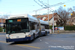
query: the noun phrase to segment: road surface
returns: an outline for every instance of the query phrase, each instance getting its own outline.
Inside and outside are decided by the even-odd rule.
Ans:
[[[25,41],[27,42],[21,42],[13,43],[9,44],[11,43],[6,43],[6,37],[5,33],[0,33],[0,50],[75,50],[75,33],[69,33],[55,34],[48,34],[47,36],[43,36],[35,39],[35,40],[31,42]]]

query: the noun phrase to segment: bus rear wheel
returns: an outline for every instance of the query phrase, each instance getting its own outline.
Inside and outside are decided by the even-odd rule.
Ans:
[[[39,31],[38,36],[39,38],[41,35],[41,31]]]

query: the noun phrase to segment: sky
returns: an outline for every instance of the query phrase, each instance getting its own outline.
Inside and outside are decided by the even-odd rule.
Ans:
[[[0,15],[4,15],[7,14],[11,15],[22,14],[26,14],[35,15],[36,14],[34,10],[35,10],[43,8],[44,7],[42,7],[35,2],[36,1],[40,4],[40,2],[38,0],[33,1],[35,0],[0,0]],[[55,10],[57,10],[61,5],[64,9],[71,8],[75,7],[74,4],[75,6],[75,0],[48,0],[50,1],[46,0],[39,0],[41,1],[46,5],[48,5],[49,2],[49,5],[55,5],[57,6],[49,7],[52,8],[49,10],[53,10],[52,9]],[[46,9],[42,9],[44,10],[40,10],[36,13],[39,14],[44,14],[48,12],[48,10]],[[61,2],[65,4],[63,4],[57,5],[55,4],[60,3]],[[66,5],[66,7],[63,6]],[[51,13],[50,11],[49,13]]]

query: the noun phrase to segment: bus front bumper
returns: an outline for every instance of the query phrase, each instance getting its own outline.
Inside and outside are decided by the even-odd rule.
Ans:
[[[22,38],[10,39],[6,39],[6,42],[14,42],[23,41],[27,41],[31,40],[31,37],[24,37],[26,38]]]

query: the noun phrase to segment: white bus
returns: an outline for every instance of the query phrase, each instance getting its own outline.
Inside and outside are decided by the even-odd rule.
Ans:
[[[46,33],[49,33],[48,29],[49,31],[48,23],[44,21],[40,20],[38,22],[38,19],[34,17],[27,14],[25,15],[19,15],[11,16],[7,19],[6,20],[6,42],[12,42],[25,41],[29,41],[34,39],[39,36],[46,35],[48,34]],[[40,24],[39,25],[39,23],[40,23]],[[46,28],[46,29],[45,30],[45,28]]]
[[[45,36],[49,33],[50,33],[49,29],[49,25],[48,22],[41,20],[40,19],[40,23],[41,27],[40,26],[41,31],[41,35],[45,35]]]

